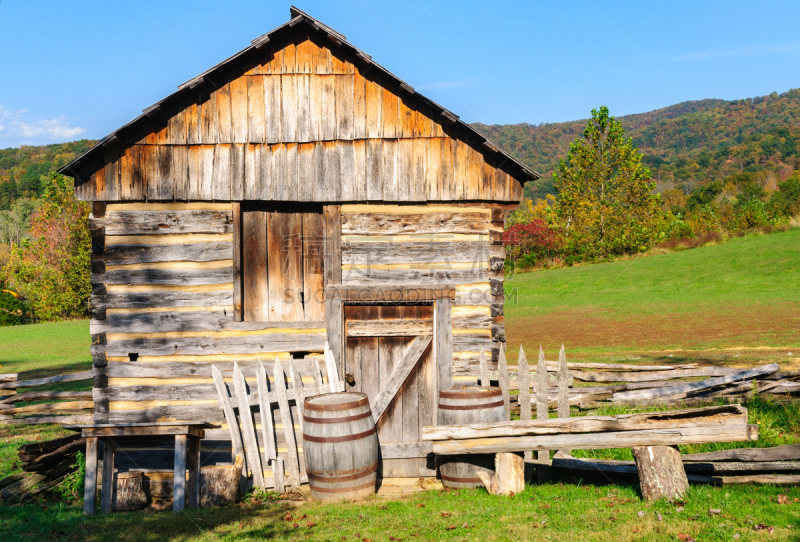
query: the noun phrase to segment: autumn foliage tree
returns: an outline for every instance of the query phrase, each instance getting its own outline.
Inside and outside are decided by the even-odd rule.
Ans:
[[[641,163],[642,155],[633,145],[631,138],[626,138],[620,122],[610,115],[606,106],[593,110],[582,137],[573,142],[565,160],[561,160],[553,175],[557,196],[556,214],[564,234],[567,252],[577,259],[607,258],[616,255],[640,252],[649,249],[658,238],[662,219],[659,196],[653,194],[654,187],[648,169]]]
[[[71,184],[64,176],[53,173],[49,178],[41,200],[41,205],[31,218],[29,238],[22,241],[13,251],[5,270],[9,288],[25,297],[35,317],[41,320],[58,320],[83,316],[87,313],[87,301],[91,292],[90,273],[91,251],[91,240],[87,225],[89,205],[75,199]]]

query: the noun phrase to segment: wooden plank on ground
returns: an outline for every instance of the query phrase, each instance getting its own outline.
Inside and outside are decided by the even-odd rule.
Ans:
[[[684,383],[672,386],[655,389],[627,391],[627,392],[614,393],[613,398],[614,402],[665,400],[672,400],[685,397],[689,393],[721,386],[765,376],[777,372],[779,368],[778,364],[774,363],[751,369],[741,371],[722,377],[712,378],[697,382]]]
[[[741,448],[712,452],[683,455],[683,461],[687,462],[696,461],[739,461],[748,462],[773,461],[800,460],[800,444],[764,448]]]

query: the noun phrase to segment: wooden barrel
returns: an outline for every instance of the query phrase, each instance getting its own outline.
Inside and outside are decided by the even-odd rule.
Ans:
[[[379,456],[379,445],[375,426],[367,396],[359,393],[332,393],[310,397],[305,400],[303,418],[304,422],[303,449],[311,494],[316,500],[325,501],[360,499],[375,494]]]
[[[505,421],[505,413],[502,393],[500,387],[465,387],[440,391],[438,406],[438,425],[460,425],[472,423]],[[455,456],[437,456],[437,464],[442,484],[449,488],[473,488],[484,486],[476,473],[482,471],[494,476],[494,454],[466,454]]]

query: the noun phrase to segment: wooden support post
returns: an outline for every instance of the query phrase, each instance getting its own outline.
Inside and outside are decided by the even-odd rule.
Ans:
[[[489,387],[490,383],[488,365],[485,353],[485,351],[481,348],[479,360],[480,368],[480,376],[481,386],[485,387]]]
[[[437,369],[436,398],[439,391],[451,389],[453,385],[452,327],[452,304],[449,298],[445,297],[436,300],[434,304],[433,329],[434,337],[434,349]],[[438,401],[433,400],[433,419],[438,420]]]
[[[189,445],[187,461],[188,473],[187,498],[187,508],[198,508],[200,504],[200,476],[201,454],[201,438],[194,436],[189,436]]]
[[[83,511],[85,515],[93,515],[95,512],[95,508],[97,484],[98,448],[98,439],[95,437],[90,437],[86,439],[85,473],[84,484],[84,506]]]
[[[179,512],[184,510],[186,502],[186,477],[187,455],[187,435],[175,435],[173,485],[173,511]]]
[[[504,404],[505,416],[505,420],[510,420],[510,403],[509,384],[508,367],[505,352],[505,347],[503,343],[500,343],[500,348],[498,364],[499,382],[499,386],[501,390]]]
[[[537,367],[537,419],[542,420],[548,419],[547,381],[548,381],[546,363],[542,347],[540,345],[540,352]],[[537,478],[540,483],[549,480],[549,466],[550,462],[548,450],[540,450],[537,454]]]
[[[664,498],[670,501],[681,500],[685,495],[688,488],[688,482],[679,451],[675,447],[667,446],[640,446],[631,448],[639,475],[642,496],[647,501],[651,501]]]
[[[107,437],[104,441],[103,466],[101,497],[101,513],[110,513],[112,510],[115,485],[114,468],[115,451],[116,447],[115,442]]]
[[[520,409],[520,421],[532,420],[532,413],[530,391],[530,371],[528,362],[522,346],[520,346],[518,361],[518,370],[519,392],[518,398]],[[532,462],[532,451],[524,451],[524,458],[525,462]]]

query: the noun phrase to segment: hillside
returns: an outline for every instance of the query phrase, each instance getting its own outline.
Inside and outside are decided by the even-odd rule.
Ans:
[[[743,172],[760,175],[769,184],[787,178],[794,169],[800,169],[800,89],[793,89],[785,93],[731,101],[712,99],[686,102],[649,112],[618,117],[636,146],[641,150],[659,188],[677,187],[689,190],[694,186]],[[559,160],[566,156],[571,142],[581,135],[586,123],[586,119],[568,122],[545,124],[486,125],[478,123],[473,125],[517,158],[543,174],[543,179],[537,183],[528,183],[527,196],[539,196],[552,190],[551,175]]]
[[[562,341],[573,358],[609,362],[622,359],[649,359],[656,363],[672,356],[705,363],[738,365],[770,360],[781,362],[782,367],[800,368],[800,255],[800,229],[732,240],[723,244],[629,260],[520,274],[506,281],[506,331],[510,350],[515,353],[521,343],[528,350],[543,345],[548,355],[554,355]]]

